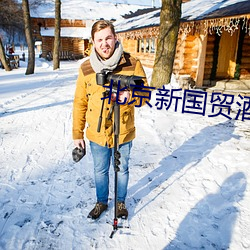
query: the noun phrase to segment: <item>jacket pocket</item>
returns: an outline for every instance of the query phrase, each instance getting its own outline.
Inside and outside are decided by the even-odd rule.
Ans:
[[[120,121],[120,133],[123,134],[128,132],[134,129],[134,112],[133,108],[129,107],[127,107],[121,110]]]

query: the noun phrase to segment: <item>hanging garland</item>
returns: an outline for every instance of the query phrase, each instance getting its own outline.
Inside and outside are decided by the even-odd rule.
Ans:
[[[217,35],[221,35],[223,31],[229,32],[232,36],[235,31],[239,29],[240,20],[243,20],[242,30],[246,30],[245,31],[246,34],[250,35],[250,17],[248,16],[239,16],[241,17],[221,18],[207,20],[203,20],[198,22],[184,22],[180,24],[180,26],[179,33],[183,33],[187,35],[192,32],[195,33],[200,33],[202,32],[205,36],[208,34],[212,34],[214,30],[215,31]]]
[[[183,22],[181,23],[179,29],[179,34],[187,35],[191,33],[203,33],[206,37],[206,35],[211,34],[215,31],[217,35],[221,35],[223,31],[229,32],[232,36],[235,31],[239,29],[240,20],[243,20],[241,29],[246,31],[244,32],[250,36],[250,15],[246,16],[232,17],[203,20],[199,21]],[[152,27],[142,28],[135,30],[131,30],[123,32],[118,32],[118,38],[132,39],[132,40],[136,39],[140,39],[144,37],[158,37],[159,33],[159,26]]]
[[[157,38],[159,34],[159,27],[157,26],[152,26],[154,27],[140,28],[142,29],[132,30],[123,32],[119,32],[118,30],[117,36],[118,34],[118,38],[130,39],[134,40],[141,39],[145,37],[150,38]]]

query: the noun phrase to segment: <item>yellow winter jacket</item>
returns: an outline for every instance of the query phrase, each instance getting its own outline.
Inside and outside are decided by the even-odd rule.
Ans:
[[[73,140],[84,138],[84,130],[87,121],[86,137],[91,141],[103,146],[107,145],[109,148],[114,147],[113,129],[113,125],[114,113],[111,119],[107,118],[111,108],[112,102],[108,103],[109,99],[105,99],[100,132],[97,132],[98,123],[102,104],[103,92],[108,89],[96,84],[96,74],[92,69],[89,59],[88,61],[83,62],[79,70],[79,73],[76,85],[75,95],[73,105]],[[143,106],[145,102],[150,100],[147,98],[133,97],[131,90],[130,99],[126,104],[120,105],[120,125],[119,144],[131,141],[135,138],[134,111],[135,105],[139,105],[140,101]],[[144,86],[147,86],[146,76],[140,61],[135,59],[129,54],[124,52],[118,66],[113,72],[113,74],[132,75],[143,76]],[[150,95],[147,92],[135,91],[136,94],[147,97]],[[127,103],[136,100],[133,103],[128,105]]]

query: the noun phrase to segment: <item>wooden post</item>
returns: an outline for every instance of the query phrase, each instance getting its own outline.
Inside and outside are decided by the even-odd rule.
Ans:
[[[142,43],[142,39],[139,39],[139,52],[141,55],[141,50],[142,44],[141,46]]]
[[[196,78],[194,79],[196,83],[196,86],[201,87],[202,87],[203,83],[204,74],[205,62],[206,57],[207,39],[207,35],[205,36],[204,34],[200,34],[199,39],[199,46],[198,62],[196,76]]]
[[[151,53],[152,39],[151,37],[148,41],[149,51],[147,52]]]

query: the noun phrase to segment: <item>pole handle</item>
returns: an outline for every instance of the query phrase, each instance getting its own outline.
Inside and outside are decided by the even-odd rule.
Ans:
[[[100,132],[102,120],[102,116],[99,117],[99,118],[97,130],[98,134]]]

